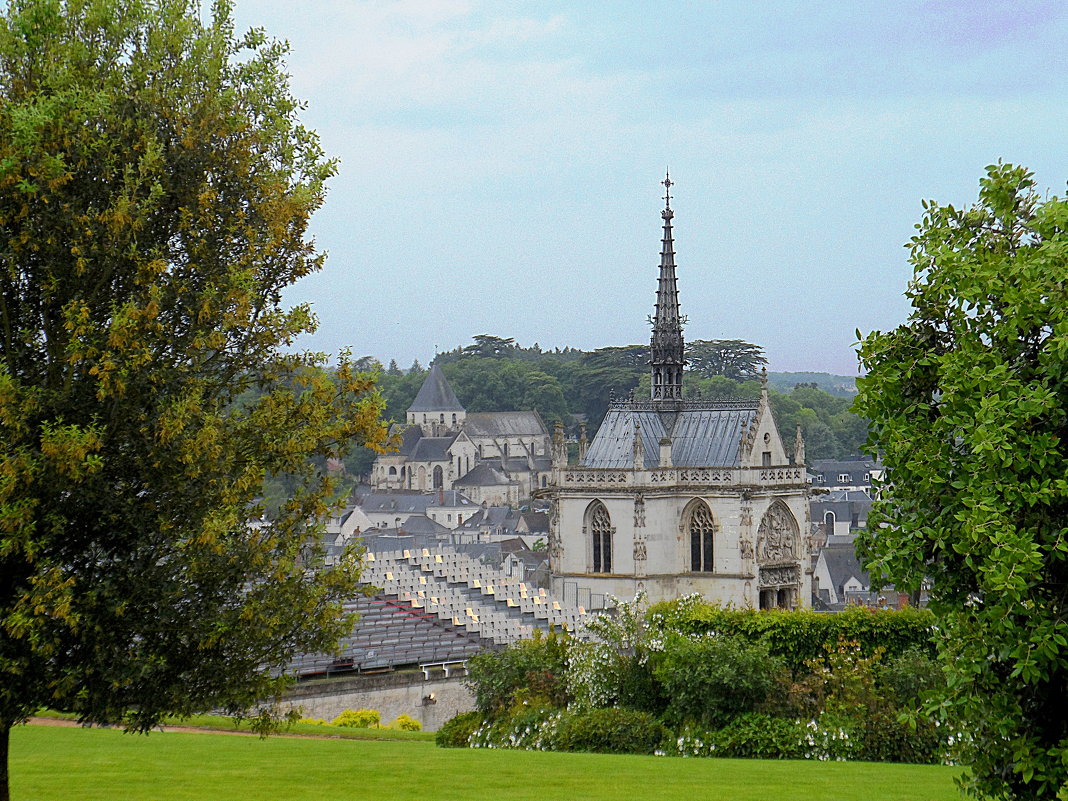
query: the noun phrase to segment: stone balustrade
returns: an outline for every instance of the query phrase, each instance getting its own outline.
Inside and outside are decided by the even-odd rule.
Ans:
[[[784,466],[729,468],[695,468],[679,467],[638,470],[603,468],[567,468],[557,473],[557,487],[571,489],[617,487],[640,487],[651,488],[675,486],[718,486],[793,487],[807,483],[806,469],[802,466],[786,465]]]

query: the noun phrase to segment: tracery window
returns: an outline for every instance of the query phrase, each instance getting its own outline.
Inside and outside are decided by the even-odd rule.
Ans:
[[[591,507],[588,514],[588,529],[592,542],[592,573],[609,573],[612,569],[612,537],[613,531],[609,514],[604,504],[597,501]]]
[[[689,517],[688,526],[691,554],[691,570],[697,572],[713,572],[713,544],[715,529],[715,525],[709,508],[703,503],[698,502],[693,508]]]

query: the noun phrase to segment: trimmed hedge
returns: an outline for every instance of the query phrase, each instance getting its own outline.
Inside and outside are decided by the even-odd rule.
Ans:
[[[804,670],[805,661],[822,658],[825,644],[846,640],[858,642],[864,653],[870,654],[882,646],[887,655],[894,656],[915,648],[933,657],[934,616],[929,610],[910,607],[899,610],[873,610],[863,607],[853,607],[835,614],[807,611],[732,609],[689,599],[659,603],[650,608],[648,618],[650,625],[664,631],[674,631],[694,635],[710,633],[733,635],[751,643],[762,642],[793,671]]]

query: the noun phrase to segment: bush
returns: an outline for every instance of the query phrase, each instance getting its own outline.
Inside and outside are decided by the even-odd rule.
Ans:
[[[940,728],[927,719],[900,719],[895,714],[875,713],[864,722],[859,758],[868,761],[912,763],[917,764],[935,764],[940,762],[947,746],[940,734]]]
[[[405,714],[401,714],[389,728],[406,731],[421,731],[422,727],[420,722]]]
[[[898,707],[917,708],[926,695],[945,686],[945,677],[938,662],[925,649],[911,648],[898,655],[884,659],[882,664],[877,668],[876,678],[885,695]]]
[[[748,714],[736,718],[712,735],[715,755],[720,757],[766,759],[794,759],[807,758],[810,754],[804,725],[796,721],[759,714]]]
[[[664,726],[651,714],[624,708],[603,708],[575,712],[563,715],[559,720],[552,743],[554,750],[608,753],[653,754],[669,734]]]
[[[439,747],[450,748],[469,747],[471,735],[484,723],[482,714],[476,710],[458,714],[446,722],[435,735],[435,742]]]
[[[721,726],[737,715],[754,712],[767,703],[769,697],[777,687],[777,677],[784,672],[781,661],[772,657],[766,645],[746,643],[732,636],[707,635],[696,637],[674,635],[665,638],[663,650],[653,656],[653,674],[660,684],[664,695],[670,699],[665,714],[666,721],[677,725],[690,723],[709,728]]]
[[[330,725],[328,721],[318,718],[300,718],[297,722],[301,724],[316,725]]]
[[[469,659],[466,686],[474,692],[476,708],[486,716],[497,717],[504,715],[518,703],[525,702],[535,706],[565,707],[570,698],[565,685],[565,677],[568,665],[566,633],[551,632],[546,636],[535,630],[533,639],[520,641],[502,651],[478,653]]]
[[[357,728],[377,728],[380,724],[380,716],[378,712],[374,710],[361,709],[359,710],[345,710],[332,721],[333,725],[337,726]]]

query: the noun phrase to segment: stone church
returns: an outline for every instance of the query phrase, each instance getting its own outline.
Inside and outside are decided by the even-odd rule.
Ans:
[[[477,503],[516,506],[538,489],[546,486],[551,470],[549,433],[537,411],[467,412],[456,396],[443,371],[436,363],[431,368],[406,415],[406,421],[390,432],[399,438],[399,449],[378,456],[372,468],[371,485],[375,490],[407,490],[412,491],[457,490]]]
[[[812,584],[808,516],[809,487],[804,464],[804,445],[798,429],[792,461],[788,458],[768,401],[766,373],[758,402],[683,398],[684,347],[673,242],[670,179],[666,179],[663,238],[651,343],[651,398],[613,400],[591,444],[580,449],[578,464],[569,465],[561,428],[554,433],[552,478],[546,495],[551,499],[549,550],[554,595],[594,610],[604,606],[609,596],[627,600],[644,590],[652,603],[697,592],[710,601],[761,609],[809,606]]]

